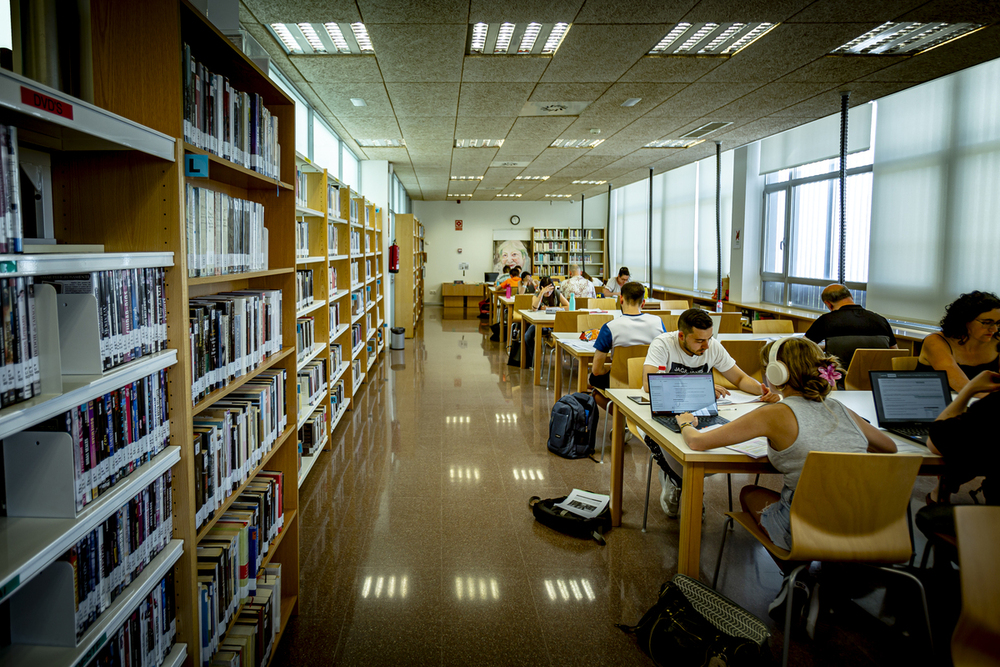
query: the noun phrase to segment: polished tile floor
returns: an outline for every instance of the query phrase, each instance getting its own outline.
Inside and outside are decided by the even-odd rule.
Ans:
[[[416,339],[407,340],[405,353],[389,353],[333,435],[333,452],[323,453],[300,493],[300,607],[275,654],[274,665],[652,665],[615,623],[635,623],[654,602],[660,585],[676,572],[677,524],[660,511],[655,475],[647,533],[640,532],[648,450],[639,442],[626,445],[623,526],[609,533],[607,546],[563,536],[535,523],[526,503],[531,496],[562,496],[574,487],[607,491],[610,469],[586,459],[570,461],[549,454],[545,446],[553,391],[531,386],[531,372],[512,368],[477,320],[442,320],[440,308],[428,308]],[[912,600],[904,588],[897,596],[874,594],[866,601],[883,623],[849,603],[821,616],[815,640],[794,636],[792,663],[804,665],[883,664],[904,660],[927,661],[923,634],[914,629],[914,638],[891,626],[896,609],[904,608],[898,625],[918,628]],[[736,530],[730,539],[720,590],[767,622],[772,629],[771,650],[780,656],[781,634],[765,612],[782,579],[766,553],[746,534]],[[706,479],[707,506],[702,561],[702,580],[710,580],[727,502],[725,476]],[[734,488],[753,481],[747,476],[733,475]],[[913,497],[922,497],[929,487],[922,481]],[[779,477],[761,481],[777,489]]]

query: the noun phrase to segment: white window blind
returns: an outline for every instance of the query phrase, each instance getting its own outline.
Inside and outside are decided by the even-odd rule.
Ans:
[[[698,212],[697,199],[699,171],[697,162],[664,173],[657,177],[663,181],[664,204],[662,217],[655,222],[662,230],[661,244],[654,246],[654,265],[658,266],[662,281],[656,282],[671,287],[693,289],[694,283],[696,239],[698,235]]]
[[[648,263],[648,181],[642,180],[612,191],[612,216],[615,222],[614,229],[612,264],[611,273],[616,275],[618,267],[625,266],[629,268],[633,280],[644,282],[648,281],[646,268]]]
[[[713,291],[717,288],[717,274],[716,269],[718,253],[716,227],[716,157],[711,157],[698,161],[698,185],[697,189],[698,203],[697,289]],[[726,151],[721,154],[721,183],[720,194],[722,255],[721,274],[723,278],[729,274],[730,266],[732,196],[733,188],[733,151]]]
[[[1000,198],[996,195],[1000,178],[1000,86],[1000,60],[994,60],[879,100],[877,115],[878,138],[875,147],[868,295],[868,307],[890,318],[937,323],[947,305],[961,293],[976,289],[996,292],[1000,286],[996,268],[997,250],[1000,246]]]
[[[357,192],[360,186],[359,162],[355,155],[344,145],[343,153],[342,181]]]
[[[314,146],[313,159],[316,164],[326,169],[332,175],[339,178],[339,165],[340,143],[336,135],[328,129],[326,125],[314,116],[313,131],[313,142]]]
[[[840,153],[840,114],[838,113],[809,123],[761,140],[760,175],[838,157]],[[865,104],[849,109],[848,154],[866,150],[870,147],[871,135],[872,104]]]

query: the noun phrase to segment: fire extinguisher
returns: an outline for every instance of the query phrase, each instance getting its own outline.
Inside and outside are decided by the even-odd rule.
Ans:
[[[399,269],[399,248],[394,239],[392,244],[389,248],[389,273],[398,273]]]

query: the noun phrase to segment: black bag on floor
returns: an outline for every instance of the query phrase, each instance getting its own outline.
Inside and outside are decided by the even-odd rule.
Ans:
[[[571,536],[587,539],[593,539],[603,546],[606,544],[604,533],[612,529],[610,507],[606,507],[597,517],[587,518],[554,506],[565,501],[567,496],[543,500],[534,495],[529,501],[529,507],[538,522],[550,528]]]
[[[500,323],[495,323],[490,325],[491,332],[491,336],[489,340],[492,342],[499,342],[500,338]]]
[[[616,625],[619,629],[634,636],[640,649],[659,666],[755,667],[764,663],[764,647],[769,636],[765,624],[735,603],[698,581],[679,573],[673,580],[662,585],[658,601],[645,613],[636,626]]]
[[[595,399],[588,393],[579,392],[562,397],[554,406],[551,413],[547,446],[549,451],[565,458],[576,459],[590,456],[594,451],[599,415]]]
[[[511,347],[507,364],[509,366],[520,367],[521,363],[520,346],[517,341],[512,341]]]

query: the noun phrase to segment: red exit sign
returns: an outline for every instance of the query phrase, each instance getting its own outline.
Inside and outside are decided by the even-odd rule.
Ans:
[[[21,99],[22,103],[70,120],[73,120],[73,106],[69,104],[23,86],[21,88]]]

